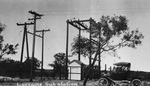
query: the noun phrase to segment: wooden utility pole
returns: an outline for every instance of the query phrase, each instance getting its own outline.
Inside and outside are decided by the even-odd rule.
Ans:
[[[99,46],[98,47],[100,48],[99,57],[98,65],[99,69],[98,68],[99,73],[99,77],[101,77],[101,27],[96,27],[99,28]]]
[[[32,81],[33,75],[33,62],[35,50],[35,39],[36,33],[35,35],[36,31],[36,21],[37,19],[41,19],[41,16],[44,16],[41,14],[39,14],[34,11],[30,11],[28,12],[34,16],[35,17],[28,20],[33,20],[34,22],[33,36],[33,40],[32,53],[31,66],[30,79],[30,81]]]
[[[79,30],[79,37],[78,37],[78,40],[79,40],[79,50],[78,50],[78,59],[80,62],[81,58],[80,57],[81,46],[80,46],[80,42],[82,41],[80,40],[81,39],[81,32],[82,30],[89,30],[89,28],[85,24],[84,22],[89,22],[90,20],[88,19],[88,20],[67,20],[67,25],[68,27],[67,27],[69,29],[69,24],[73,26]],[[68,44],[67,43],[69,42],[66,42],[67,45],[66,46],[66,48],[67,48]],[[67,31],[68,34],[70,33]],[[67,54],[67,51],[66,51],[66,54]],[[69,35],[68,35],[69,36]],[[69,38],[69,37],[68,37]],[[66,40],[67,41],[67,40]],[[67,49],[66,50],[67,50]]]
[[[68,48],[69,34],[69,24],[73,26],[79,30],[79,38],[78,36],[79,44],[79,49],[78,52],[79,50],[78,55],[78,60],[80,61],[81,60],[80,56],[81,46],[80,47],[81,43],[80,45],[81,39],[80,41],[81,37],[81,31],[84,30],[90,30],[90,43],[92,39],[91,38],[91,23],[93,20],[91,17],[90,19],[84,20],[68,20],[66,21],[67,25],[66,39],[66,71],[67,71],[67,67],[68,67],[67,63],[68,55]],[[91,54],[91,48],[90,51],[89,60],[90,62],[89,63],[91,64],[91,58],[92,60],[91,56],[92,52]],[[89,28],[85,23],[85,22],[89,22],[90,24]],[[66,72],[66,80],[67,78],[67,74],[68,72]],[[90,45],[91,47],[91,42]]]
[[[44,32],[50,31],[50,29],[46,30],[42,29],[44,30],[38,30],[35,32],[42,32],[42,57],[41,62],[42,60],[41,69],[41,80],[43,76],[43,66],[44,54]]]
[[[91,60],[92,56],[92,52],[91,48],[92,50],[92,45],[91,41],[92,37],[91,35],[92,27],[91,26],[92,18],[88,19],[90,20],[90,24],[89,28],[90,32],[89,36],[90,40],[90,50],[89,61],[89,65],[91,65],[91,64],[92,58]]]
[[[69,35],[69,20],[67,20],[67,26],[66,39],[66,58],[65,71],[65,78],[67,81],[68,77],[68,47]]]
[[[17,23],[17,26],[24,26],[23,38],[22,43],[21,57],[20,59],[21,65],[23,61],[23,57],[24,45],[25,39],[26,37],[26,41],[27,53],[27,58],[29,58],[29,52],[28,47],[28,43],[27,30],[27,25],[33,25],[35,23],[30,22],[32,23],[26,23],[26,22],[21,24]]]
[[[22,47],[20,61],[20,76],[21,78],[22,69],[23,55],[24,49],[24,45],[25,39],[26,37],[26,44],[27,56],[27,60],[29,57],[29,53],[28,46],[28,42],[27,29],[27,25],[32,25],[34,23],[30,22],[32,23],[26,23],[26,22],[21,24],[17,23],[17,26],[24,26],[23,38],[22,43]]]
[[[28,39],[28,35],[26,30],[26,41],[27,53],[27,59],[31,58],[29,56],[29,52]]]
[[[78,58],[79,62],[81,59],[81,51],[80,53],[81,49],[81,45],[80,47],[81,43],[80,45],[81,39],[81,29],[79,29],[79,39],[78,37],[79,41],[79,45]]]

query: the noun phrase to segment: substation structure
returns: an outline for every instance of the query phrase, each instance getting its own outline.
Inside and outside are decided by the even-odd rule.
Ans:
[[[37,19],[41,19],[41,16],[43,16],[43,14],[38,14],[37,12],[33,11],[29,11],[29,13],[33,15],[33,18],[27,19],[29,20],[33,20],[33,22],[28,23],[26,22],[21,24],[17,23],[18,26],[24,26],[23,38],[22,43],[21,57],[20,60],[21,64],[19,65],[22,65],[23,61],[23,56],[24,48],[25,38],[26,40],[26,46],[27,54],[27,58],[28,60],[30,56],[29,55],[28,37],[28,33],[32,35],[33,35],[33,43],[32,50],[31,65],[30,76],[30,80],[28,81],[34,81],[32,80],[33,76],[33,60],[35,57],[34,58],[35,50],[35,37],[39,37],[42,38],[42,52],[41,63],[42,61],[41,66],[41,80],[43,76],[43,69],[44,71],[43,67],[44,53],[44,33],[48,31],[50,31],[50,29],[46,30],[42,29],[44,30],[36,30],[36,21]],[[27,25],[34,25],[33,32],[34,33],[27,31]],[[36,34],[36,32],[42,32],[42,36]]]
[[[72,19],[74,20],[69,20],[69,19],[66,21],[67,25],[66,40],[66,70],[67,72],[68,64],[67,65],[68,57],[68,50],[69,36],[69,25],[70,25],[76,28],[77,30],[78,28],[79,34],[78,32],[79,36],[78,38],[79,42],[78,59],[80,62],[81,58],[80,60],[81,56],[80,51],[81,47],[80,46],[81,32],[81,31],[85,30],[83,31],[88,30],[89,30],[89,34],[90,46],[90,50],[89,61],[89,65],[91,65],[93,57],[92,59],[92,50],[91,52],[92,42],[95,40],[92,40],[91,31],[92,33],[92,22],[94,22],[94,19],[90,18],[90,19],[85,20],[81,20],[77,19],[79,20]],[[96,61],[98,61],[99,69],[99,74],[100,76],[101,67],[101,63],[100,65],[101,60],[100,56],[101,56],[99,53],[99,59]],[[100,46],[100,40],[99,42],[99,48]],[[100,38],[100,33],[99,35],[99,40]],[[66,80],[67,78],[67,73],[66,75]],[[89,25],[85,24],[88,23],[89,23]]]

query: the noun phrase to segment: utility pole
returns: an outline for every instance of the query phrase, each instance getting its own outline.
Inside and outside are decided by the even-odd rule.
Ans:
[[[29,58],[29,52],[28,47],[28,43],[27,30],[27,25],[33,25],[35,23],[30,22],[32,23],[26,23],[26,22],[21,24],[17,23],[17,26],[24,26],[23,38],[22,43],[21,57],[20,59],[21,65],[23,61],[23,57],[24,45],[25,38],[26,38],[26,42],[27,52],[27,58]]]
[[[69,37],[68,33],[69,35],[68,29],[69,31],[69,24],[73,26],[79,30],[79,38],[78,36],[79,44],[78,57],[79,62],[81,60],[80,57],[81,53],[80,55],[81,48],[80,44],[81,40],[80,41],[81,37],[81,31],[84,30],[89,30],[88,26],[85,26],[87,25],[83,22],[88,22],[91,20],[87,19],[89,20],[67,20],[67,34]],[[68,53],[67,54],[68,50],[68,48],[67,50],[68,46],[68,41],[66,38],[66,56]],[[68,39],[70,38],[68,37],[67,37]]]
[[[26,31],[26,41],[27,53],[27,61],[30,57],[29,56],[29,49],[28,42],[28,38],[27,29]]]
[[[89,61],[89,65],[91,65],[92,52],[91,49],[92,49],[91,38],[92,40],[91,31],[92,31],[91,28],[92,30],[91,26],[92,18],[88,19],[90,20],[90,24],[89,28],[90,32],[89,39],[90,37],[90,52]]]
[[[25,39],[26,37],[26,42],[27,56],[27,60],[29,57],[29,53],[28,46],[28,42],[27,29],[27,25],[32,25],[34,23],[30,22],[32,23],[25,23],[27,22],[21,24],[17,23],[17,26],[24,26],[23,38],[22,43],[22,47],[20,61],[20,68],[21,66],[20,71],[20,76],[21,78],[22,69],[23,55],[24,49],[24,45]]]
[[[98,66],[99,70],[98,68],[99,72],[99,77],[101,77],[101,27],[97,27],[99,28],[99,46],[98,47],[100,48],[99,57]]]
[[[68,47],[69,35],[69,20],[67,20],[66,24],[67,22],[67,26],[66,39],[66,58],[65,71],[65,78],[67,81],[68,77]]]
[[[34,16],[35,17],[28,20],[33,20],[34,22],[33,36],[33,47],[32,45],[33,49],[32,47],[32,53],[31,66],[30,76],[30,80],[32,83],[33,71],[33,62],[35,50],[35,38],[36,34],[35,36],[36,30],[36,21],[37,19],[41,19],[41,16],[44,16],[41,14],[39,14],[34,11],[30,11],[28,12]]]
[[[79,45],[78,58],[79,62],[81,59],[80,60],[81,56],[81,48],[80,50],[81,46],[80,47],[81,43],[80,45],[81,39],[81,29],[79,29],[79,39],[78,37],[79,41]]]
[[[66,66],[65,64],[66,68],[66,75],[65,79],[67,79],[67,75],[68,71],[67,73],[68,68],[67,70],[68,64],[67,65],[68,57],[68,48],[69,34],[69,24],[78,29],[79,31],[79,38],[78,36],[79,44],[79,48],[78,52],[79,50],[78,55],[78,60],[81,61],[80,57],[81,53],[80,54],[81,49],[81,45],[80,47],[81,43],[80,45],[81,39],[80,41],[81,37],[81,31],[84,30],[90,30],[90,31],[90,35],[92,34],[91,33],[90,27],[91,29],[91,25],[90,24],[89,28],[87,24],[86,26],[86,22],[89,22],[91,24],[92,21],[94,20],[91,18],[90,19],[84,20],[68,20],[66,21],[67,25],[67,29],[66,32],[67,30],[66,35]],[[91,65],[91,58],[92,60],[91,56],[92,52],[91,54],[91,48],[90,50],[90,54],[89,58],[90,62],[89,62]],[[92,40],[90,36],[90,43],[91,41]],[[90,45],[91,47],[91,42]]]
[[[42,58],[41,71],[41,80],[43,76],[43,66],[44,54],[44,32],[50,31],[50,29],[46,30],[42,29],[44,30],[38,30],[35,32],[42,32]]]

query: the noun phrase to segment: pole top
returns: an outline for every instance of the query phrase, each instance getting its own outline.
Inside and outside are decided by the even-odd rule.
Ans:
[[[40,14],[34,11],[31,10],[28,12],[34,15],[41,16],[45,16],[42,14]]]

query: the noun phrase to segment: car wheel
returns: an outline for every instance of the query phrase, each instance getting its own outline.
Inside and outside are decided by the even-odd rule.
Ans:
[[[99,86],[107,86],[108,84],[108,80],[105,78],[100,78],[99,81]]]
[[[141,86],[142,83],[140,79],[133,79],[131,83],[132,86]]]

